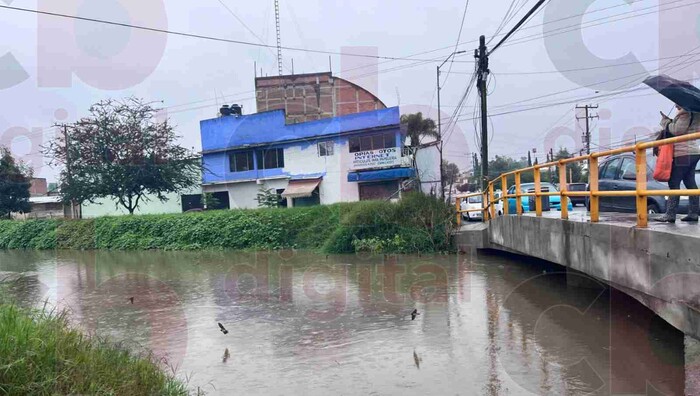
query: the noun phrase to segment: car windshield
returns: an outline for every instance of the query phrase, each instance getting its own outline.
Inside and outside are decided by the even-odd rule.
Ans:
[[[479,196],[468,197],[468,203],[480,203],[482,202],[482,198],[483,197]]]

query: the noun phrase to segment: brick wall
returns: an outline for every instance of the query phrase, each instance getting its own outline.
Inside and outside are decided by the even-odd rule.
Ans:
[[[386,108],[383,102],[363,88],[337,77],[332,76],[331,72],[321,73],[256,78],[256,98],[257,112],[285,109],[287,123],[296,123]]]

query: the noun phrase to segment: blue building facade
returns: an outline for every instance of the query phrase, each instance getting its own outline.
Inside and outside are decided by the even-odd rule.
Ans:
[[[400,126],[399,108],[395,107],[385,109],[295,124],[286,124],[284,111],[280,110],[247,115],[231,115],[200,121],[203,165],[203,192],[215,193],[219,199],[228,200],[230,208],[249,208],[258,206],[257,195],[262,190],[273,190],[281,196],[280,204],[288,206],[387,198],[397,195],[402,181],[414,177],[415,173],[408,158],[403,156],[403,136]]]

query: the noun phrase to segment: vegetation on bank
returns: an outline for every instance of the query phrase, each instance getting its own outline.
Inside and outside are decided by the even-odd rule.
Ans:
[[[78,331],[70,328],[65,315],[43,310],[28,310],[0,302],[0,395],[44,395],[67,394],[114,395],[188,395],[187,386],[162,371],[157,363],[148,356],[138,356],[119,346],[100,339],[85,336]]]
[[[0,249],[88,249],[133,250],[160,249],[177,250],[220,249],[274,249],[293,248],[319,250],[328,253],[349,253],[359,250],[388,253],[436,252],[449,250],[454,215],[451,207],[434,198],[418,194],[408,194],[397,203],[382,201],[368,201],[301,208],[210,211],[197,213],[110,217],[81,220],[50,220],[0,221]]]

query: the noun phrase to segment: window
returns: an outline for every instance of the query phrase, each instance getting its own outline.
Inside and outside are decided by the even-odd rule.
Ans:
[[[635,160],[631,159],[633,158],[626,157],[623,160],[621,169],[620,174],[623,178],[626,173],[630,173],[631,175],[635,175],[635,179],[636,177],[636,165]]]
[[[618,169],[622,158],[616,158],[606,163],[604,168],[600,174],[600,179],[615,179],[617,174]]]
[[[355,152],[375,150],[386,148],[396,147],[395,132],[387,132],[385,133],[367,136],[351,137],[349,140],[349,148],[351,153]]]
[[[319,142],[318,145],[318,154],[320,157],[329,156],[333,156],[334,152],[334,148],[333,143],[332,141],[326,141],[324,142]]]
[[[257,164],[259,170],[271,169],[282,168],[284,167],[284,150],[280,148],[275,149],[269,149],[257,151]]]
[[[249,171],[254,170],[253,155],[253,151],[243,151],[229,154],[230,172],[238,172]]]

